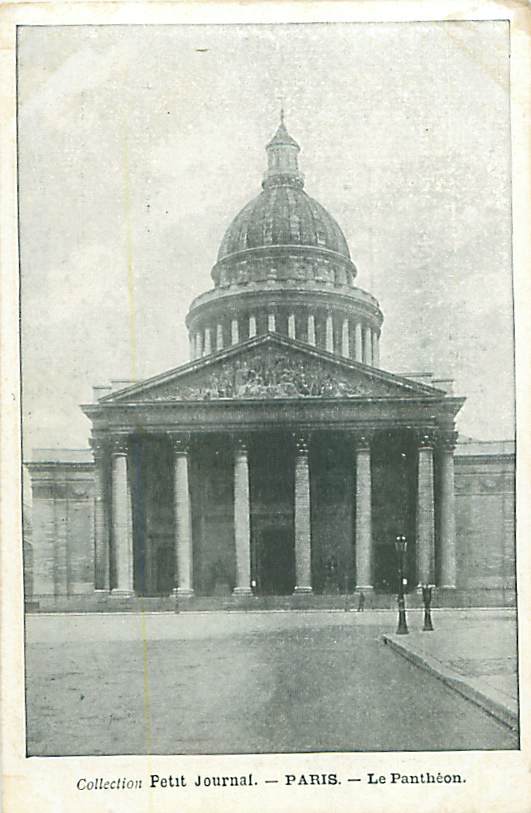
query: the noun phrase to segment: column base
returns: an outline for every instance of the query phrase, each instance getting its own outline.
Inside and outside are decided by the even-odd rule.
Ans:
[[[365,592],[369,593],[374,592],[374,586],[370,585],[356,585],[355,590],[355,592]]]
[[[107,595],[111,592],[109,588],[94,588],[94,593],[98,595]]]
[[[175,598],[182,599],[190,599],[194,597],[194,590],[191,588],[173,588],[172,594]]]
[[[310,594],[313,592],[313,588],[310,586],[295,586],[293,595],[300,594]]]
[[[115,588],[110,591],[111,597],[116,598],[129,598],[134,597],[135,594],[133,590]]]
[[[447,585],[443,584],[438,587],[439,590],[451,590],[455,591],[457,588],[455,584]]]
[[[237,596],[252,596],[253,594],[252,589],[249,587],[235,587],[232,592],[232,595]]]

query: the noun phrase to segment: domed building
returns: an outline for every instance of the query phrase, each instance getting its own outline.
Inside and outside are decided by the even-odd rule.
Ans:
[[[212,272],[213,288],[192,301],[186,320],[190,344],[190,362],[140,382],[117,381],[94,387],[94,402],[81,407],[92,423],[91,452],[37,450],[29,467],[33,492],[33,603],[40,608],[133,608],[137,596],[169,609],[178,598],[180,607],[275,606],[336,606],[347,595],[390,607],[398,588],[399,564],[413,602],[421,585],[436,585],[440,603],[507,603],[514,594],[514,543],[507,500],[513,492],[513,449],[482,444],[456,444],[455,418],[465,399],[452,395],[451,382],[428,374],[397,375],[381,369],[379,353],[383,316],[375,296],[356,286],[357,270],[341,227],[327,210],[307,194],[298,163],[299,147],[282,121],[266,148],[267,166],[261,192],[234,217],[223,237]],[[491,529],[473,519],[490,510]],[[407,542],[399,563],[397,537]],[[494,485],[481,490],[477,484],[489,479]]]
[[[260,194],[243,208],[229,226],[222,241],[212,273],[215,289],[198,297],[192,304],[187,320],[191,346],[191,358],[198,358],[258,335],[275,332],[327,351],[379,367],[379,338],[383,318],[376,299],[355,285],[357,270],[351,259],[347,242],[339,225],[327,211],[304,191],[304,180],[298,166],[299,147],[282,122],[267,147],[268,165]]]

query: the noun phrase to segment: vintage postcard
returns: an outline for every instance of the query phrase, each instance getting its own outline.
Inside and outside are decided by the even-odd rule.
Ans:
[[[2,10],[2,565],[3,790],[5,811],[152,811],[185,812],[406,810],[519,813],[529,809],[529,519],[529,359],[527,235],[528,10],[518,3],[263,3],[9,3]]]

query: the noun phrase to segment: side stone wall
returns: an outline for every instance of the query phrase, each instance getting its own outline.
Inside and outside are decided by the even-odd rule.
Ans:
[[[514,600],[515,580],[515,466],[514,445],[509,442],[502,443],[496,442],[467,442],[458,444],[455,459],[456,520],[458,589],[473,593],[477,591],[492,591],[492,598],[497,593],[497,603],[511,604]]]
[[[59,450],[39,451],[32,462],[27,464],[32,486],[32,579],[26,579],[26,600],[59,598],[94,592],[94,469],[90,451]],[[31,596],[27,589],[31,583]],[[58,460],[59,455],[64,459]]]

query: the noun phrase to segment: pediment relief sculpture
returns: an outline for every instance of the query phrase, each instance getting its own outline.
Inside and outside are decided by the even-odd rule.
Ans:
[[[330,398],[351,398],[390,394],[397,389],[383,382],[364,381],[361,376],[356,379],[348,370],[344,376],[330,365],[313,360],[278,352],[264,354],[256,353],[234,361],[228,361],[211,369],[198,372],[145,393],[145,399],[151,401],[241,399],[307,398],[311,397]]]

